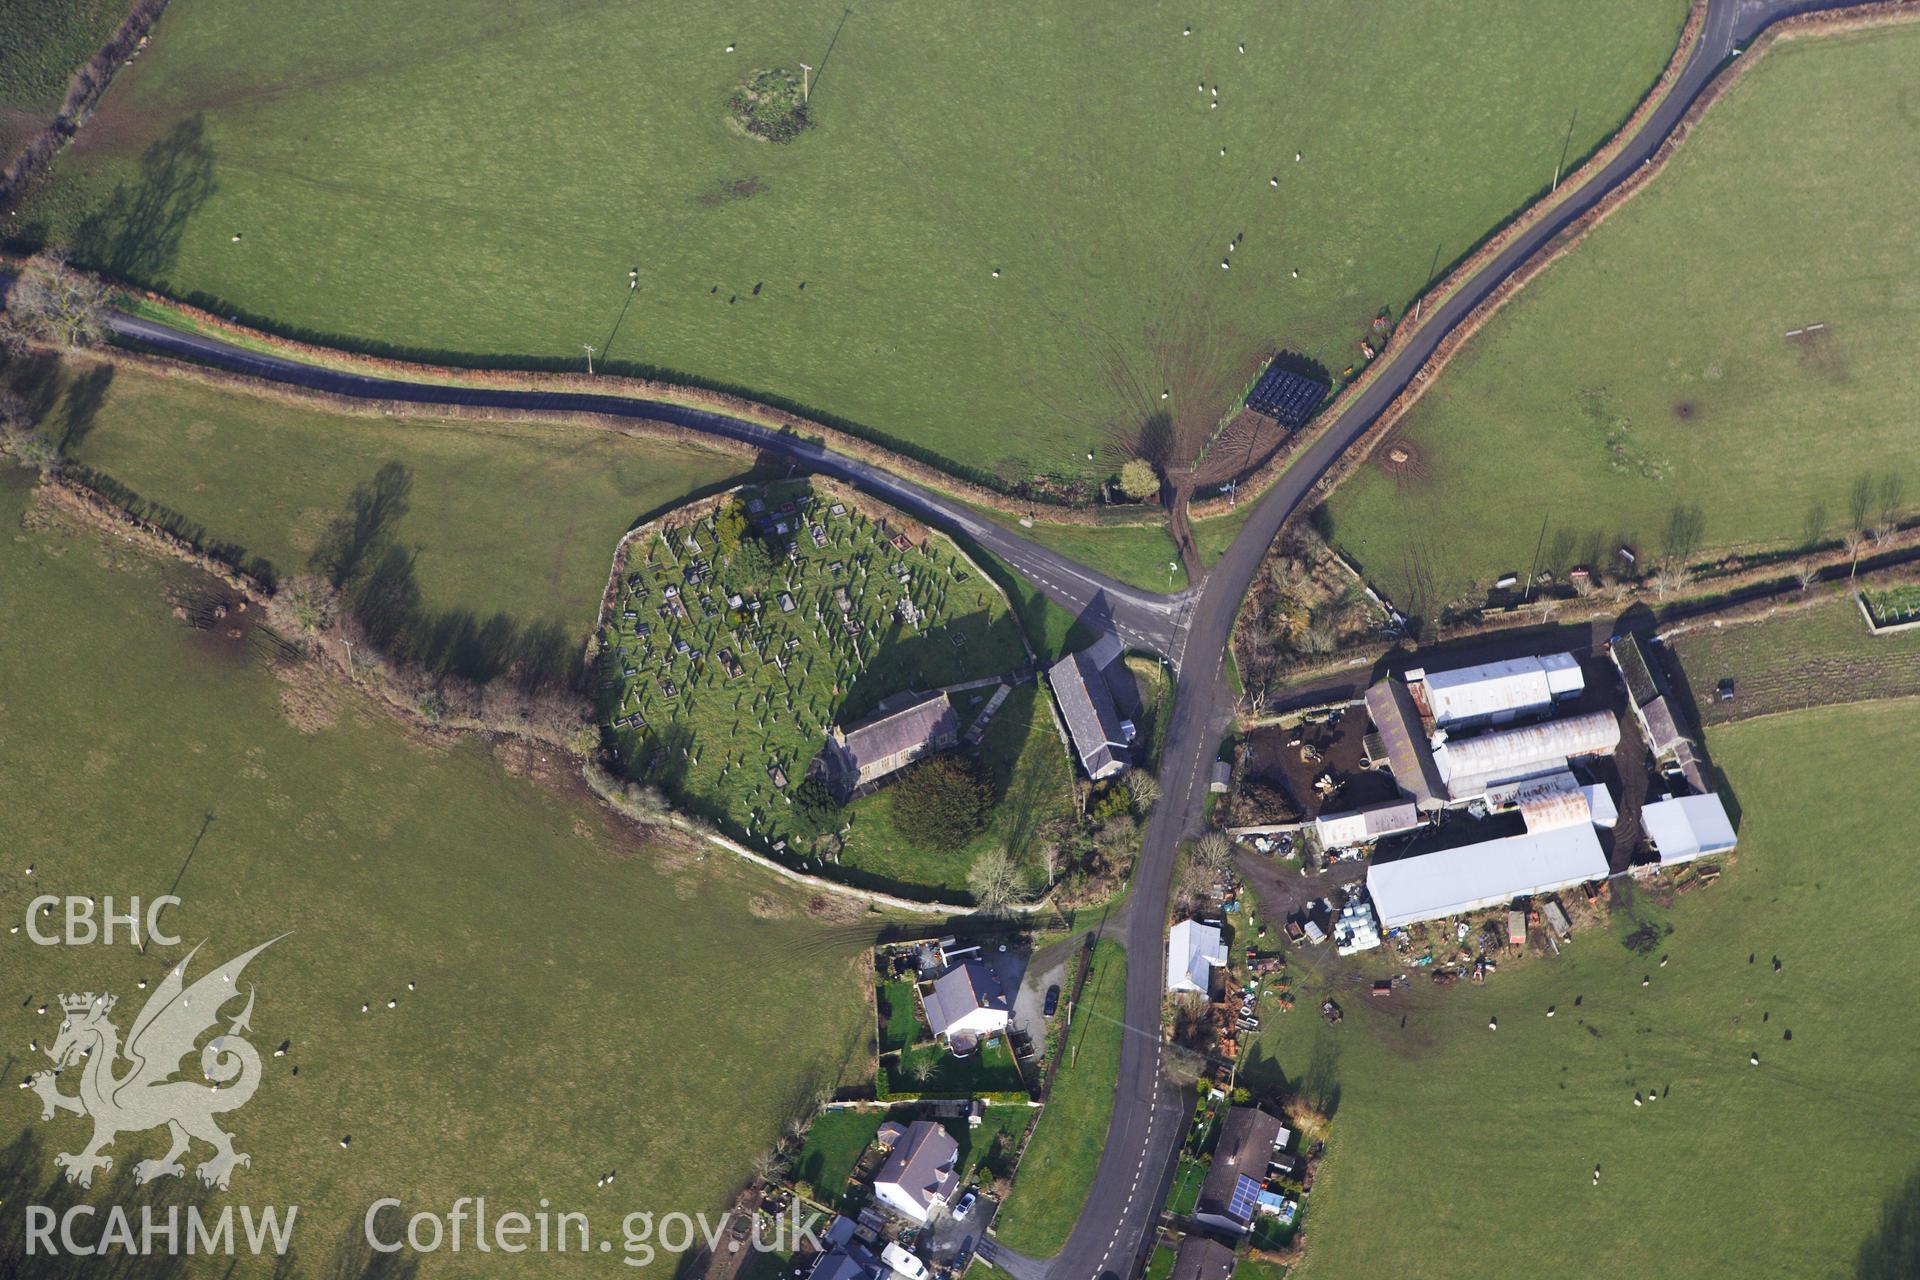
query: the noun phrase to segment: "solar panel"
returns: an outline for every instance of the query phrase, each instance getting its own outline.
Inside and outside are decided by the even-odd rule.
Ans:
[[[1258,1181],[1245,1175],[1239,1175],[1230,1199],[1229,1212],[1232,1217],[1243,1220],[1249,1220],[1253,1215],[1262,1187]]]
[[[1326,395],[1327,387],[1317,379],[1283,367],[1277,361],[1270,364],[1247,397],[1247,407],[1290,428],[1302,427],[1311,417]]]

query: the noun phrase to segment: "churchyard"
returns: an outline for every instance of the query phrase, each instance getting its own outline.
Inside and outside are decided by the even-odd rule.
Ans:
[[[600,716],[609,745],[629,779],[659,786],[668,799],[764,852],[811,871],[837,859],[857,806],[824,823],[796,815],[794,797],[831,726],[854,723],[891,695],[986,682],[952,694],[967,743],[984,731],[998,676],[1014,677],[1029,662],[1016,619],[998,589],[945,538],[825,483],[798,481],[745,489],[670,515],[632,536],[600,629],[597,672]]]

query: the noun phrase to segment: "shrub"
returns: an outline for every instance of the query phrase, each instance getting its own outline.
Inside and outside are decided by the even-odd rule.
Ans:
[[[738,124],[751,135],[773,142],[784,143],[792,141],[811,124],[804,96],[802,77],[784,67],[757,71],[730,96],[728,106]]]
[[[1119,482],[1121,490],[1126,496],[1136,501],[1141,501],[1158,494],[1160,487],[1160,479],[1152,464],[1143,459],[1128,460],[1121,468]]]
[[[958,755],[942,755],[913,767],[895,788],[892,806],[896,828],[911,842],[929,849],[954,845],[973,835],[985,824],[991,805],[991,790],[988,778],[976,760]]]

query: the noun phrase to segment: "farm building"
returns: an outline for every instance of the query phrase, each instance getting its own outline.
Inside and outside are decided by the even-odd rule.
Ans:
[[[1011,1005],[992,969],[978,960],[966,960],[950,969],[934,981],[923,1002],[929,1026],[935,1036],[945,1038],[957,1051],[966,1052],[977,1039],[1004,1031],[1009,1021]]]
[[[861,788],[871,786],[925,756],[954,747],[958,741],[960,723],[945,692],[928,695],[891,710],[884,710],[857,726],[845,729],[835,726],[816,761],[830,789],[843,801]]]
[[[1666,799],[1646,804],[1641,811],[1641,823],[1663,865],[1687,861],[1699,857],[1729,851],[1735,847],[1736,836],[1725,808],[1717,794],[1707,793]]]
[[[1369,687],[1365,694],[1366,705],[1395,782],[1422,812],[1437,810],[1447,805],[1445,787],[1436,770],[1419,712],[1406,685],[1401,681],[1388,677]]]
[[[1210,996],[1213,970],[1227,962],[1226,948],[1219,925],[1187,920],[1174,925],[1169,934],[1167,993],[1193,993]]]
[[[1383,927],[1390,928],[1505,904],[1517,897],[1548,892],[1609,874],[1607,858],[1592,825],[1585,823],[1520,834],[1370,865],[1366,883]]]
[[[1485,798],[1490,806],[1497,809],[1511,808],[1520,813],[1528,831],[1540,831],[1583,823],[1593,824],[1595,819],[1589,795],[1569,771],[1565,770],[1491,788]]]
[[[1442,736],[1433,750],[1433,761],[1454,803],[1484,795],[1493,786],[1546,773],[1564,771],[1570,758],[1611,753],[1618,745],[1620,734],[1617,718],[1605,710],[1452,741]]]
[[[1577,698],[1584,689],[1584,679],[1577,661],[1569,652],[1523,657],[1443,671],[1409,670],[1406,681],[1420,691],[1435,724],[1441,727],[1500,724],[1549,710],[1559,700]]]
[[[1675,703],[1658,663],[1638,634],[1629,632],[1612,638],[1607,648],[1608,654],[1621,673],[1627,688],[1629,705],[1655,760],[1673,759],[1691,785],[1700,792],[1707,789],[1691,742],[1683,732],[1675,713]]]
[[[1183,1240],[1176,1254],[1170,1280],[1229,1280],[1235,1265],[1235,1253],[1220,1243],[1196,1234]]]
[[[1381,803],[1342,813],[1321,816],[1315,820],[1315,831],[1323,848],[1339,848],[1369,844],[1384,837],[1416,829],[1424,823],[1415,804],[1407,801]]]
[[[1243,1236],[1250,1231],[1259,1195],[1276,1152],[1283,1146],[1288,1133],[1279,1120],[1251,1107],[1231,1107],[1226,1114],[1208,1171],[1202,1185],[1193,1216],[1198,1223]]]
[[[1048,670],[1048,680],[1072,739],[1075,752],[1088,776],[1096,781],[1126,771],[1133,730],[1118,711],[1108,674],[1122,655],[1116,638],[1107,636],[1093,646],[1062,659]]]
[[[903,1127],[873,1182],[873,1196],[879,1203],[918,1224],[925,1224],[936,1205],[945,1203],[960,1183],[958,1142],[939,1124],[932,1121],[915,1121]]]

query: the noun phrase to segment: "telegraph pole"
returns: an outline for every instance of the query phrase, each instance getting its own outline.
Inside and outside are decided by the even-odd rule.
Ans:
[[[814,69],[803,61],[801,65],[803,72],[803,106],[807,105],[810,99],[810,72]]]
[[[584,344],[584,349],[586,354],[587,370],[591,377],[593,374],[593,370],[592,359],[595,349],[592,344]]]

